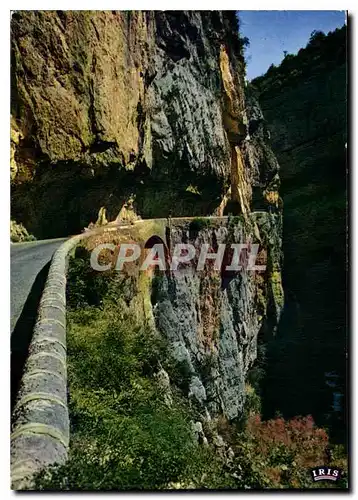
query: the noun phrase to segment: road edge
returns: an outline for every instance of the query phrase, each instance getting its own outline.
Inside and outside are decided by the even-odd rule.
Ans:
[[[44,289],[37,312],[37,317],[12,417],[11,450],[11,490],[34,490],[34,474],[51,465],[65,463],[67,459],[70,433],[70,427],[67,397],[66,321],[66,277],[69,255],[81,241],[100,232],[109,232],[116,231],[117,227],[102,227],[72,237],[63,243],[53,255]]]

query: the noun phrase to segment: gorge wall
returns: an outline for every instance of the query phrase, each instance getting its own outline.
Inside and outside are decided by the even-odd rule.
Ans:
[[[287,302],[276,342],[270,360],[266,388],[267,412],[281,411],[285,416],[312,413],[317,421],[331,427],[340,437],[344,436],[346,371],[347,355],[346,311],[347,207],[346,178],[347,106],[346,26],[326,35],[322,33],[313,33],[307,47],[299,51],[297,55],[287,55],[279,67],[272,66],[265,75],[252,81],[252,91],[258,95],[271,135],[271,144],[281,166],[281,192],[284,200],[283,245],[285,258],[284,267],[284,282]]]
[[[227,225],[212,225],[196,231],[187,223],[172,230],[172,243],[190,242],[196,249],[196,257],[191,265],[184,265],[176,272],[157,277],[152,286],[151,299],[156,328],[169,343],[171,355],[179,364],[185,379],[183,388],[187,396],[199,406],[202,414],[214,416],[223,414],[230,420],[240,417],[243,413],[246,396],[247,374],[257,358],[258,337],[266,332],[272,337],[278,324],[283,306],[283,292],[281,282],[281,237],[277,230],[277,216],[266,213],[253,214],[245,220],[239,217],[229,220]],[[240,272],[217,270],[207,265],[203,271],[196,271],[200,247],[206,243],[216,253],[220,244],[226,244],[227,248],[233,243],[239,243],[243,241],[260,244],[256,265],[266,266],[265,271],[251,271],[244,267]],[[226,254],[224,261],[231,262],[232,255]]]
[[[277,162],[264,144],[259,131],[251,142],[245,142],[249,118],[246,111],[242,43],[238,33],[238,22],[234,12],[63,12],[17,12],[12,15],[11,117],[11,144],[12,218],[39,239],[78,233],[91,221],[95,222],[99,209],[106,206],[109,221],[115,219],[123,205],[130,200],[142,218],[166,216],[175,209],[173,216],[222,213],[228,198],[239,205],[238,213],[250,210],[251,186],[256,184],[262,194],[277,170]]]

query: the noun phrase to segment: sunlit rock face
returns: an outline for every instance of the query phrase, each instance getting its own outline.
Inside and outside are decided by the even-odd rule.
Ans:
[[[266,155],[252,133],[251,143],[247,142],[251,108],[245,101],[244,62],[235,12],[145,12],[17,11],[12,15],[11,28],[12,59],[11,144],[12,211],[14,218],[37,237],[50,237],[77,233],[91,222],[95,222],[100,208],[105,206],[109,220],[114,220],[126,201],[132,199],[137,213],[143,217],[167,216],[175,208],[175,215],[223,214],[229,199],[234,203],[233,214],[250,210],[252,182],[254,178],[261,195],[269,179],[257,169],[265,171]]]
[[[152,283],[152,302],[156,328],[168,341],[171,354],[178,364],[182,379],[182,388],[204,414],[215,415],[223,413],[230,419],[236,418],[242,413],[245,400],[245,384],[247,372],[257,358],[257,343],[259,334],[273,333],[279,321],[283,305],[283,295],[279,269],[281,265],[281,239],[276,230],[278,216],[267,213],[261,213],[247,218],[234,218],[224,225],[215,224],[197,231],[188,223],[172,230],[171,245],[184,242],[193,245],[196,250],[196,256],[191,263],[182,265],[177,271],[157,276]],[[219,245],[225,244],[227,249],[234,243],[250,242],[260,244],[256,265],[267,266],[261,273],[244,267],[239,272],[226,271],[226,265],[231,263],[232,256],[223,259],[221,270],[214,269],[213,261],[208,261],[203,270],[197,270],[199,251],[206,244],[214,254],[218,251]]]

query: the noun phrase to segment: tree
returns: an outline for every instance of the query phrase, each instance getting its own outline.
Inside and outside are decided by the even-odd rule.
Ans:
[[[322,31],[315,30],[311,33],[308,45],[318,45],[323,41],[325,40],[326,36]]]
[[[276,67],[273,63],[272,63],[268,69],[267,72],[268,76],[270,74],[273,74],[277,68]]]
[[[250,43],[249,39],[247,38],[249,37],[240,37],[240,40],[242,47],[246,48],[249,47]]]

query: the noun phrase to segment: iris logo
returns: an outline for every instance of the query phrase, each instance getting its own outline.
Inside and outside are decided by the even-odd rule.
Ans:
[[[334,467],[321,466],[315,468],[311,470],[313,481],[319,481],[323,480],[336,481],[341,478],[343,472],[339,469]]]

